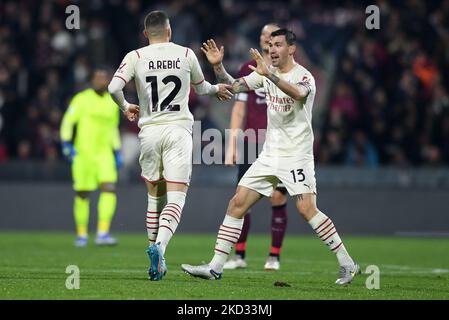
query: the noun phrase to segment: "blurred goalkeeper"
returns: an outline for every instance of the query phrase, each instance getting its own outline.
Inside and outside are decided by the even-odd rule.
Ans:
[[[72,176],[76,193],[74,201],[74,216],[76,225],[77,235],[75,246],[82,247],[87,245],[88,240],[89,196],[92,191],[101,190],[98,203],[98,220],[96,245],[117,245],[117,240],[109,235],[110,225],[116,209],[116,199],[115,186],[117,179],[117,170],[121,167],[119,123],[120,115],[119,109],[107,91],[107,87],[111,78],[107,69],[98,68],[93,71],[91,82],[93,87],[83,90],[74,96],[63,118],[60,133],[62,144],[62,151],[64,155],[72,165]],[[74,126],[76,126],[76,134],[74,138]]]

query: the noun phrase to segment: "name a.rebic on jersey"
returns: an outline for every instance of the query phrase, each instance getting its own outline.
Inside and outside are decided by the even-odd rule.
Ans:
[[[180,69],[180,60],[179,58],[176,60],[165,60],[149,61],[149,68],[150,70],[159,69]]]

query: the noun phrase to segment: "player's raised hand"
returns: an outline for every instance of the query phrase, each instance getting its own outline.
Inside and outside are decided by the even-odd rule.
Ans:
[[[233,93],[231,92],[232,88],[232,85],[220,83],[218,84],[219,90],[216,94],[219,100],[223,101],[224,100],[228,100],[232,98],[233,97]]]
[[[249,51],[252,58],[256,61],[257,65],[257,67],[255,67],[251,65],[249,65],[249,68],[254,71],[263,76],[268,76],[270,72],[269,69],[260,53],[259,53],[257,49],[255,49],[251,48]]]
[[[139,113],[140,109],[138,105],[133,104],[129,104],[128,107],[127,112],[126,110],[125,114],[128,120],[132,122],[137,121],[139,117]]]
[[[219,64],[222,62],[224,55],[224,48],[222,45],[219,50],[217,46],[213,39],[210,39],[203,43],[201,49],[206,56],[210,64],[215,65]]]

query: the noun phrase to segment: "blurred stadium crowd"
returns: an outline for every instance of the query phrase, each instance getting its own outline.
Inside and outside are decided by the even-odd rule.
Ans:
[[[62,116],[73,94],[87,85],[92,67],[98,64],[116,67],[127,52],[146,43],[141,33],[143,16],[155,8],[166,10],[171,18],[174,42],[192,47],[203,62],[207,78],[212,81],[213,75],[198,50],[203,40],[213,37],[225,45],[227,70],[236,75],[240,65],[248,59],[247,48],[257,46],[260,28],[267,22],[275,21],[292,29],[297,33],[304,57],[299,54],[299,61],[312,70],[326,70],[325,57],[331,55],[337,63],[330,78],[329,93],[325,98],[322,124],[316,127],[316,161],[322,164],[340,164],[356,166],[433,166],[449,164],[449,12],[449,1],[407,1],[392,4],[386,1],[377,1],[381,14],[380,30],[366,30],[365,25],[365,7],[371,3],[360,1],[345,1],[342,7],[338,1],[295,0],[285,1],[250,1],[238,0],[202,1],[198,0],[168,1],[119,0],[67,1],[63,0],[47,1],[5,0],[0,3],[0,161],[11,159],[44,159],[52,161],[61,159],[59,140],[59,127]],[[81,30],[66,30],[65,25],[65,7],[76,3],[81,9]],[[210,127],[215,125],[207,116],[209,100],[191,95],[191,110]],[[137,128],[123,121],[122,132],[137,132]],[[128,95],[135,96],[132,86]]]

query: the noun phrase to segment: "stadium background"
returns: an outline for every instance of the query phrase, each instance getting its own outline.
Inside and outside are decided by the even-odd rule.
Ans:
[[[267,22],[275,21],[295,31],[299,40],[297,60],[311,70],[317,81],[318,95],[314,107],[315,155],[320,208],[331,215],[343,234],[447,236],[449,232],[448,198],[449,180],[449,1],[412,1],[402,2],[376,1],[381,13],[380,30],[367,30],[365,8],[372,3],[364,1],[247,1],[242,0],[202,1],[197,0],[167,1],[112,0],[108,1],[5,1],[0,6],[0,230],[73,230],[70,166],[61,157],[59,135],[61,117],[72,95],[87,85],[89,73],[96,64],[108,65],[115,69],[128,51],[147,44],[141,33],[143,16],[152,9],[165,9],[170,16],[174,42],[191,47],[199,57],[208,80],[214,82],[213,72],[198,49],[202,41],[211,37],[226,47],[225,66],[235,76],[240,65],[249,58],[248,48],[257,47],[260,28]],[[236,169],[217,165],[195,165],[180,232],[215,232],[236,183]],[[122,119],[121,128],[125,166],[121,169],[118,191],[118,209],[112,227],[113,232],[134,231],[144,233],[145,192],[137,161],[136,127]],[[190,109],[205,130],[210,128],[227,129],[232,104],[192,94],[190,98]],[[263,199],[253,211],[252,231],[269,234],[270,210],[268,202]],[[299,217],[290,201],[288,234],[311,234],[307,225]],[[65,7],[74,3],[80,7],[81,26],[79,30],[67,30]],[[135,89],[131,84],[127,89],[127,99],[136,102]],[[91,222],[96,218],[92,209]]]

